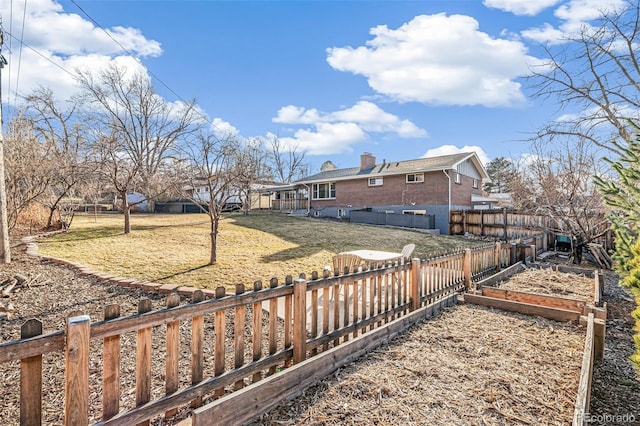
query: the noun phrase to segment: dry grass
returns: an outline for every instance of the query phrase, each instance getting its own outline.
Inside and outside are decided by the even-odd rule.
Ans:
[[[339,252],[357,249],[375,249],[399,252],[405,244],[416,243],[415,256],[426,257],[479,243],[459,237],[435,236],[415,231],[358,225],[333,221],[266,213],[253,213],[247,216],[232,213],[221,221],[218,246],[218,262],[212,266],[208,265],[210,245],[208,216],[201,214],[173,215],[155,215],[137,214],[132,216],[132,233],[127,235],[122,233],[123,219],[121,215],[77,215],[69,233],[57,235],[39,242],[40,253],[85,264],[97,271],[130,278],[162,283],[172,283],[208,288],[224,286],[231,290],[236,283],[250,284],[259,279],[266,281],[273,277],[283,280],[285,276],[322,270],[324,266],[332,263],[332,256]]]

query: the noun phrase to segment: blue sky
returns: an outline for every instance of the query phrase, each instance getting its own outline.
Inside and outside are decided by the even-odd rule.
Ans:
[[[0,7],[5,40],[2,52],[9,63],[2,71],[2,99],[5,115],[38,85],[51,88],[61,100],[75,92],[72,75],[76,67],[99,69],[112,61],[150,74],[159,93],[171,102],[196,98],[201,110],[217,128],[234,131],[243,137],[277,137],[306,151],[313,173],[326,159],[341,167],[356,166],[361,152],[370,152],[380,160],[395,161],[475,149],[484,161],[501,156],[515,159],[530,151],[525,140],[544,123],[570,111],[559,111],[554,103],[533,98],[525,80],[529,67],[544,58],[541,44],[559,45],[562,36],[586,24],[597,15],[597,8],[619,6],[623,0],[581,0],[303,1],[179,1],[163,0],[129,1],[107,0],[75,1],[27,0],[2,0]]]

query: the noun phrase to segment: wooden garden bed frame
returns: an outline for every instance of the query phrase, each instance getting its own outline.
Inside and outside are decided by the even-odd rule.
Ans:
[[[580,268],[563,266],[554,268],[563,272],[584,274],[593,276],[593,301],[588,301],[496,288],[491,286],[523,270],[525,266],[517,264],[485,280],[473,284],[464,295],[464,302],[496,308],[508,311],[537,316],[564,322],[575,322],[586,326],[585,343],[583,354],[579,386],[574,411],[573,426],[587,425],[590,406],[591,387],[594,363],[603,360],[606,329],[607,307],[603,300],[604,286],[604,277],[603,272]],[[544,269],[551,269],[547,266],[531,263],[526,266]]]

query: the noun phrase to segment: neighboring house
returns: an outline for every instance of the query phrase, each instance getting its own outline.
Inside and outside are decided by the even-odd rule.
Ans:
[[[482,195],[482,183],[490,180],[475,151],[457,154],[403,161],[383,161],[379,164],[371,153],[362,153],[360,167],[340,169],[329,167],[318,173],[284,187],[278,188],[273,206],[275,210],[305,210],[308,215],[319,217],[348,218],[351,211],[358,210],[380,211],[410,214],[426,214],[435,216],[435,228],[444,234],[448,233],[449,210],[472,208],[472,194]]]
[[[208,186],[204,183],[192,186],[184,187],[185,191],[189,192],[190,199],[181,199],[166,200],[161,203],[156,203],[156,212],[161,213],[201,213],[203,208],[206,209],[211,197]],[[267,190],[275,184],[257,183],[252,185],[250,205],[250,210],[270,209],[271,205],[272,194]],[[238,191],[234,190],[226,200],[223,211],[236,211],[241,209],[242,205],[242,201]],[[193,200],[198,201],[198,205],[194,203]]]
[[[484,196],[480,195],[472,194],[472,199],[473,209],[478,210],[503,209],[501,208],[513,208],[513,202],[510,193],[490,193]]]

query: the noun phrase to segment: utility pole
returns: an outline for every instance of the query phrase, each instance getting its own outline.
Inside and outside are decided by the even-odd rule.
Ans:
[[[5,179],[4,144],[2,129],[3,125],[2,118],[2,97],[1,84],[2,70],[7,63],[6,60],[2,54],[3,38],[4,33],[0,22],[0,263],[7,264],[11,262],[9,233],[7,207],[7,201]]]

